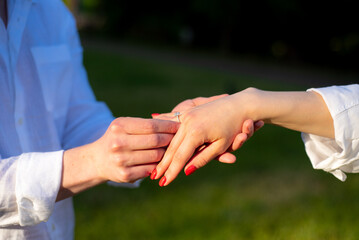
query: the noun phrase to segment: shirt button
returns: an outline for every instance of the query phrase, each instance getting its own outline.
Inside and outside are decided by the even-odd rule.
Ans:
[[[23,118],[19,118],[18,121],[18,125],[20,125],[20,127],[23,123]]]

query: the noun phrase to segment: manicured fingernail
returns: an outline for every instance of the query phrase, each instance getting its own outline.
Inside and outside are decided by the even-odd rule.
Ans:
[[[185,170],[185,174],[188,176],[195,172],[197,169],[195,166],[192,165],[190,166]]]
[[[154,180],[157,174],[157,171],[158,170],[154,169],[151,174],[150,178],[153,180]]]
[[[166,178],[164,175],[159,182],[159,186],[163,187],[166,182]]]
[[[156,117],[161,114],[158,113],[152,113],[151,115],[152,117]]]

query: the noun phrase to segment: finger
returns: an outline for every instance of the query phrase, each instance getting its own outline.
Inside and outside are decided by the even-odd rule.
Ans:
[[[245,120],[242,126],[242,132],[247,134],[249,138],[254,134],[254,125],[253,120],[249,119]]]
[[[212,143],[205,148],[191,159],[191,162],[186,165],[185,170],[185,174],[188,175],[192,174],[195,171],[200,168],[204,166],[210,161],[215,158],[219,155],[223,153],[223,149],[225,149],[229,147],[225,147],[222,141],[217,141],[213,143]],[[167,176],[167,171],[165,175]],[[170,169],[169,167],[168,172]]]
[[[192,156],[195,151],[195,149],[192,144],[190,140],[185,140],[178,149],[173,156],[173,159],[160,181],[160,186],[166,186],[172,182],[178,175],[184,167],[189,160],[190,160]],[[201,152],[204,150],[200,151]]]
[[[139,165],[128,168],[121,168],[117,173],[116,179],[117,177],[117,182],[133,182],[142,178],[148,177],[153,169],[155,168],[157,164],[155,163],[154,165],[153,163],[151,164]]]
[[[178,147],[174,150],[175,148],[169,150],[171,151],[169,155],[166,155],[168,151],[166,152],[164,157],[160,164],[164,161],[167,161],[165,167],[166,168],[162,168],[160,173],[164,173],[164,175],[160,181],[160,186],[166,186],[176,178],[179,173],[190,159],[194,153],[197,147],[204,143],[198,142],[198,138],[194,138],[190,137],[191,138],[184,138]],[[171,144],[172,146],[172,141]]]
[[[236,156],[228,152],[226,152],[222,154],[217,157],[218,161],[223,163],[232,164],[236,162]]]
[[[170,112],[172,113],[162,113],[153,115],[153,114],[151,115],[153,119],[169,120],[170,120],[174,117],[174,113]]]
[[[164,147],[168,146],[172,139],[174,135],[173,134],[159,133],[158,134],[136,135],[126,135],[126,137],[123,137],[123,135],[119,135],[119,136],[115,141],[115,142],[112,146],[112,150],[114,151],[125,150],[133,150],[150,149]]]
[[[239,149],[244,143],[248,138],[248,135],[245,133],[239,133],[241,134],[237,134],[233,142],[231,147],[233,148],[231,150],[235,151]]]
[[[172,113],[164,113],[157,115],[152,118],[156,119],[167,120],[171,121],[180,122],[180,115],[178,116],[179,117],[175,116],[175,114],[171,112]]]
[[[261,121],[256,121],[254,124],[254,132],[255,132],[264,126],[264,121],[260,120]]]
[[[178,123],[172,121],[168,121],[155,119],[147,119],[127,117],[122,117],[117,119],[112,123],[112,124],[111,128],[115,130],[118,129],[116,128],[123,129],[126,133],[133,134],[142,134],[163,133],[176,133],[178,129],[179,125]]]
[[[216,158],[219,162],[225,163],[229,163],[230,164],[235,162],[236,160],[236,159],[235,155],[234,155],[229,152],[226,152],[220,155]],[[199,154],[197,153],[203,150],[203,149],[209,145],[210,144],[204,144],[196,149],[195,154]],[[229,151],[233,148],[230,148],[226,150]]]
[[[163,158],[154,171],[151,175],[151,179],[159,179],[164,173],[168,168],[171,163],[174,153],[175,153],[182,142],[185,136],[185,135],[184,131],[179,130],[175,136],[174,136],[165,153],[163,157]]]
[[[153,163],[155,163],[159,162],[162,158],[165,152],[165,148],[157,148],[159,149],[155,149],[136,151],[130,151],[119,154],[116,156],[120,159],[125,159],[123,166],[128,167]]]

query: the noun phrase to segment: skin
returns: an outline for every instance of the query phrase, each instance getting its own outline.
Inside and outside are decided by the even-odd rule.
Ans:
[[[61,185],[57,197],[57,201],[70,197],[87,189],[107,181],[124,182],[133,182],[137,180],[148,176],[154,169],[163,156],[166,148],[179,128],[179,124],[174,121],[144,119],[134,118],[118,118],[112,122],[105,134],[98,140],[90,144],[64,151]],[[197,106],[201,105],[225,96],[225,95],[208,98],[199,98],[192,100],[188,100],[178,105],[176,111],[185,111]],[[249,120],[243,132],[238,135],[238,144],[243,144],[253,132],[253,122]],[[7,4],[6,0],[0,0],[0,16],[6,27],[8,22],[7,9]],[[225,153],[219,156],[219,161],[230,163],[236,162],[235,156],[229,153]]]
[[[243,125],[242,132],[238,133],[235,138],[232,145],[225,153],[221,154],[217,157],[217,160],[223,163],[234,163],[236,160],[236,156],[228,152],[234,151],[238,149],[252,136],[254,132],[261,128],[265,123],[262,121],[253,122],[251,119],[247,119]],[[203,97],[198,97],[193,99],[189,99],[182,102],[173,108],[172,113],[162,114],[152,114],[153,118],[167,120],[178,121],[180,118],[175,117],[174,114],[176,112],[185,112],[193,108],[212,101],[228,96],[228,94],[221,94],[223,95],[218,95],[207,98]]]
[[[155,180],[161,178],[160,182],[160,186],[165,186],[172,182],[184,167],[185,171],[190,168],[197,169],[205,165],[211,160],[222,154],[236,142],[236,136],[241,132],[246,119],[251,119],[254,121],[262,120],[266,123],[273,124],[290,129],[330,138],[334,138],[334,131],[333,120],[325,103],[321,96],[314,92],[276,92],[262,91],[254,88],[250,88],[238,93],[221,98],[186,111],[181,114],[181,126],[170,144],[162,160],[156,168],[156,175]],[[193,155],[198,147],[206,145],[200,152]]]
[[[63,165],[61,186],[57,197],[57,201],[70,197],[85,190],[110,180],[117,182],[132,182],[150,175],[164,155],[166,149],[181,124],[173,120],[173,113],[170,118],[157,119],[125,118],[118,118],[113,121],[103,136],[93,143],[65,151],[63,157]],[[174,110],[188,111],[193,108],[210,102],[225,96],[225,95],[208,98],[199,98],[191,100],[187,100],[179,104]],[[252,121],[248,120],[245,129],[245,133],[241,133],[238,138],[239,144],[243,144],[253,133],[254,125]],[[220,159],[221,162],[232,163],[236,161],[235,156],[229,153],[224,153]]]
[[[59,192],[57,197],[57,201],[64,199],[80,192],[109,180],[117,182],[133,182],[139,179],[149,176],[150,172],[154,169],[164,154],[165,148],[169,144],[179,127],[178,123],[171,121],[134,118],[127,117],[115,119],[102,137],[93,143],[65,151],[63,157],[63,163],[62,180]]]

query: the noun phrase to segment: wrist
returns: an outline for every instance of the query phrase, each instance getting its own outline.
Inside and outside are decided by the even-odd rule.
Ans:
[[[240,116],[238,116],[238,117],[246,119],[250,119],[254,121],[263,120],[265,120],[265,116],[264,112],[260,109],[263,104],[261,104],[261,94],[264,92],[260,90],[255,88],[250,87],[244,90],[233,95],[234,99],[235,99],[234,104],[236,108],[241,110],[238,111]]]
[[[82,152],[83,156],[83,161],[85,162],[87,170],[88,175],[90,180],[96,183],[102,183],[108,181],[104,173],[104,169],[103,171],[102,168],[106,164],[103,162],[104,158],[102,153],[101,144],[97,144],[97,140],[95,142],[82,146],[80,150]]]
[[[106,181],[106,179],[102,178],[98,173],[96,166],[93,162],[94,157],[92,146],[89,144],[82,146],[78,147],[64,151],[63,159],[62,181],[61,185],[57,200],[60,200],[69,197]]]

